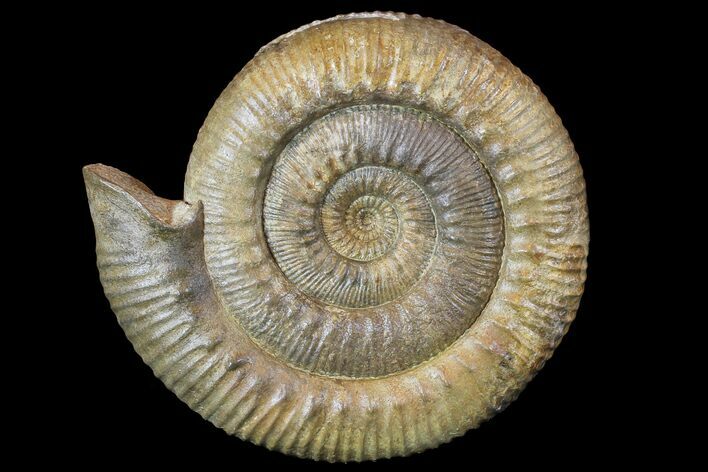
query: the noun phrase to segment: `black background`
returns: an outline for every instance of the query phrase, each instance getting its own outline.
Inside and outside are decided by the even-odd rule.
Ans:
[[[52,387],[61,392],[52,410],[62,415],[44,435],[59,457],[79,461],[98,456],[99,463],[175,460],[180,464],[221,462],[235,468],[248,464],[326,466],[274,453],[227,435],[199,417],[167,390],[135,353],[117,323],[104,296],[95,264],[94,237],[81,176],[81,166],[96,162],[114,166],[143,181],[162,197],[180,200],[187,162],[197,131],[220,92],[261,46],[283,33],[315,20],[353,11],[392,10],[439,18],[460,26],[495,47],[538,84],[564,122],[580,156],[587,184],[591,226],[591,245],[586,290],[575,322],[552,358],[514,403],[487,423],[452,442],[412,457],[378,461],[375,466],[432,466],[459,460],[462,467],[564,464],[616,463],[619,458],[634,460],[627,438],[635,437],[639,422],[632,405],[634,372],[619,349],[626,336],[621,329],[634,315],[624,308],[619,289],[624,269],[612,263],[617,250],[628,236],[616,228],[633,224],[628,213],[616,204],[616,190],[623,178],[618,150],[625,112],[632,99],[628,92],[634,51],[630,35],[620,34],[630,20],[607,8],[513,8],[505,4],[484,8],[464,2],[337,2],[320,5],[293,4],[195,10],[189,7],[158,10],[64,11],[68,19],[56,27],[53,53],[58,63],[45,73],[62,87],[62,104],[56,109],[56,121],[65,126],[62,145],[68,151],[61,161],[64,204],[61,223],[68,228],[65,255],[70,269],[59,274],[63,313],[54,334],[62,341],[50,356]]]

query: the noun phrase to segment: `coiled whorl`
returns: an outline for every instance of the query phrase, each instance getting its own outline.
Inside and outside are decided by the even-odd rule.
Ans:
[[[486,420],[512,400],[548,358],[573,319],[583,290],[588,244],[588,228],[584,182],[576,153],[560,120],[536,86],[494,49],[461,29],[440,21],[400,14],[376,13],[340,16],[300,28],[266,45],[223,91],[200,131],[186,172],[185,204],[163,203],[137,184],[119,185],[127,179],[102,167],[86,171],[94,220],[100,220],[115,199],[127,198],[132,217],[96,223],[99,263],[106,292],[128,336],[159,377],[196,411],[231,434],[289,454],[332,461],[364,460],[408,454],[443,443]],[[157,270],[162,285],[139,282],[154,279]]]

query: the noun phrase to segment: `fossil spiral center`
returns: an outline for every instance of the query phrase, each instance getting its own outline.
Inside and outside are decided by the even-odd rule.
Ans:
[[[282,221],[278,215],[293,211],[288,207],[277,211],[269,206],[276,201],[268,200],[265,212],[271,247],[285,274],[307,294],[326,303],[342,307],[359,308],[374,306],[391,301],[405,293],[423,275],[431,260],[436,244],[437,232],[434,213],[423,190],[403,171],[381,166],[365,165],[348,171],[324,185],[324,196],[314,207],[314,218],[298,219],[297,224],[300,229],[297,233],[281,233]],[[311,235],[315,238],[326,241],[326,245],[316,254],[308,255],[306,248],[313,242],[299,235]],[[277,202],[282,206],[287,196],[283,195]]]
[[[367,166],[357,168],[345,174],[334,183],[325,196],[321,212],[322,227],[327,242],[336,253],[351,260],[365,262],[377,259],[396,249],[395,245],[412,238],[410,231],[416,229],[422,231],[434,244],[435,234],[435,225],[433,213],[422,190],[399,171],[377,166]],[[423,270],[428,258],[421,261],[419,272]],[[428,244],[428,257],[432,250],[432,244]],[[382,302],[384,295],[373,297]]]
[[[362,195],[349,204],[347,208],[341,208],[337,201],[341,196],[341,190],[337,186],[328,193],[322,211],[322,225],[325,236],[330,246],[338,253],[347,258],[360,261],[370,261],[384,255],[395,241],[399,233],[399,220],[395,209],[389,201],[384,197],[372,195]]]

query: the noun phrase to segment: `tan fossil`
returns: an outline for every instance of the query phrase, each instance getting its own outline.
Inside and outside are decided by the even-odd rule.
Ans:
[[[202,416],[229,433],[287,454],[331,461],[357,461],[410,454],[445,442],[480,424],[510,403],[549,357],[575,315],[583,288],[588,248],[588,225],[583,174],[566,129],[538,88],[496,50],[457,27],[435,20],[389,12],[341,16],[308,25],[272,41],[236,76],[216,102],[199,133],[187,170],[183,202],[160,199],[141,183],[116,169],[101,165],[86,166],[84,174],[95,229],[101,281],[116,316],[136,350],[167,387]]]

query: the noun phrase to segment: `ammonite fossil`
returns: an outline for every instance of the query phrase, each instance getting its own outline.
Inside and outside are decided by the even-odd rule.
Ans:
[[[405,455],[433,447],[473,428],[505,407],[547,360],[573,320],[583,289],[588,248],[588,227],[584,182],[577,155],[562,123],[537,87],[497,51],[460,28],[435,20],[393,13],[344,15],[308,25],[272,41],[236,76],[216,102],[199,133],[187,170],[183,202],[157,198],[146,186],[116,169],[94,164],[83,169],[96,233],[99,274],[111,306],[135,349],[167,387],[202,416],[232,435],[293,455],[331,461],[355,461]]]

